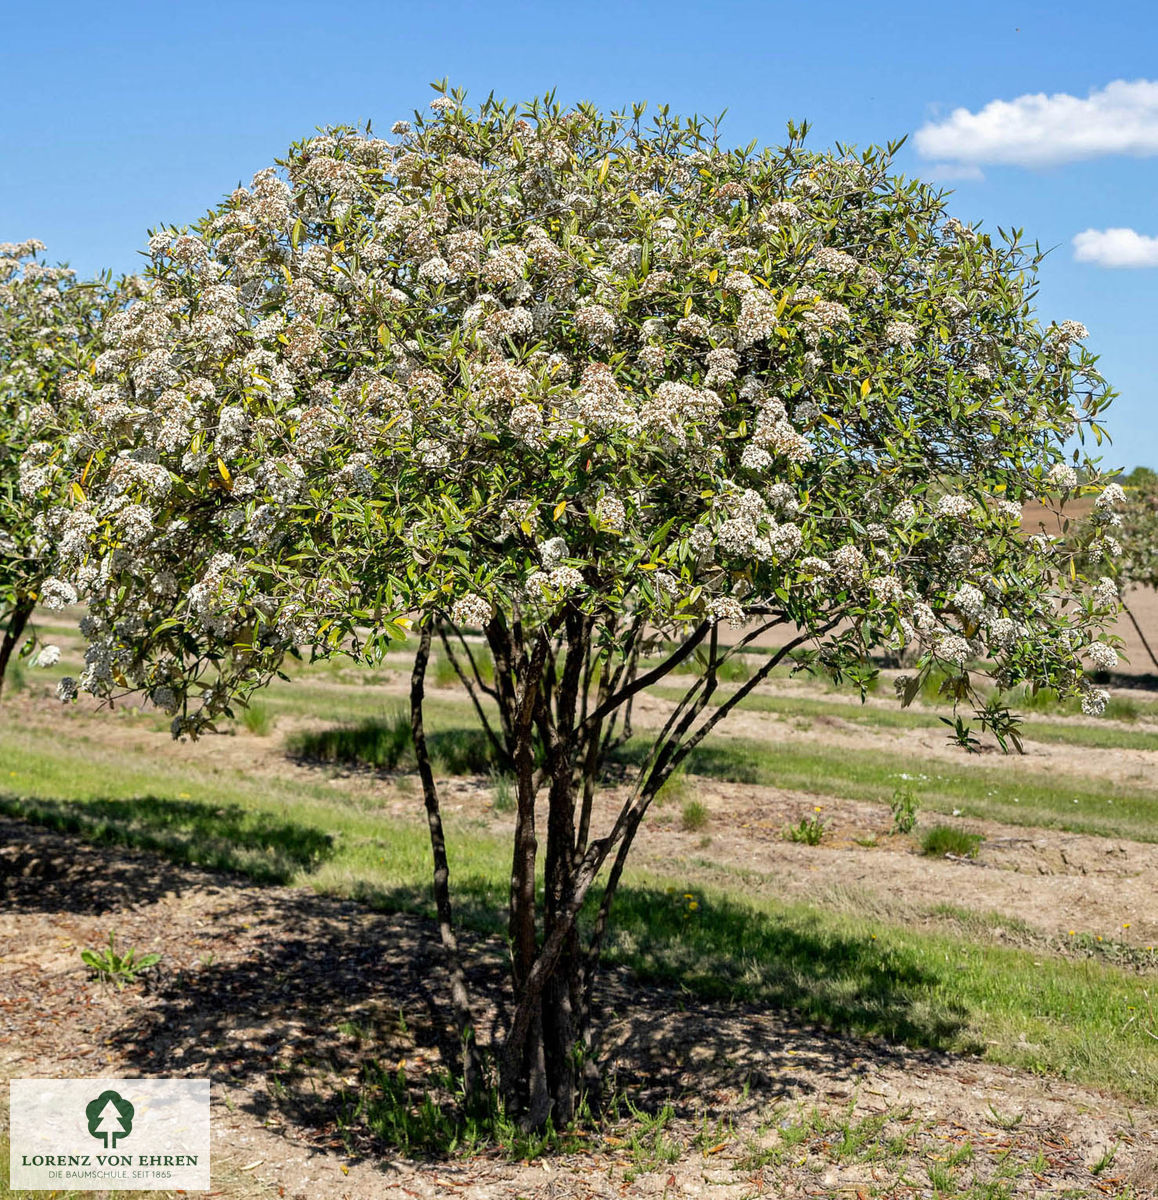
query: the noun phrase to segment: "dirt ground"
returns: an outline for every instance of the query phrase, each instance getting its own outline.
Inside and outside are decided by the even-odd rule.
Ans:
[[[649,1110],[671,1101],[676,1114],[666,1133],[682,1149],[676,1162],[642,1163],[613,1128],[600,1147],[525,1164],[487,1156],[433,1163],[411,1162],[358,1139],[344,1142],[331,1114],[334,1093],[353,1084],[367,1055],[420,1072],[446,1052],[444,976],[433,929],[420,919],[373,913],[353,903],[173,865],[148,854],[85,844],[16,821],[0,820],[0,885],[0,1077],[184,1074],[212,1079],[215,1178],[219,1195],[239,1194],[222,1176],[259,1194],[297,1198],[444,1197],[496,1200],[530,1197],[861,1196],[930,1194],[912,1183],[914,1161],[937,1161],[967,1141],[975,1147],[974,1176],[984,1180],[1010,1161],[1028,1164],[1012,1186],[1012,1195],[1158,1195],[1158,1114],[1134,1112],[1107,1095],[980,1062],[841,1038],[750,1007],[704,1005],[612,972],[602,992],[605,1048],[614,1083]],[[837,1120],[855,1098],[857,1119],[882,1113],[887,1134],[906,1136],[906,1161],[844,1162],[832,1149],[832,1132],[806,1139],[787,1163],[753,1168],[744,1158],[805,1107]],[[155,981],[117,991],[87,979],[78,948],[99,945],[114,925],[124,944],[165,953]],[[484,1041],[503,1010],[503,973],[499,947],[473,939],[468,946],[471,985],[490,1003],[482,1024]],[[1007,873],[965,867],[970,881]],[[341,1022],[356,1022],[368,1040],[342,1031]],[[1112,1170],[1092,1171],[1114,1146]],[[790,869],[806,870],[781,842]],[[663,832],[650,851],[661,855]]]

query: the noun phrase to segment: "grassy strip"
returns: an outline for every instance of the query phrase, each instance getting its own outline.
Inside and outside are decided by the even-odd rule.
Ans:
[[[785,743],[776,745],[754,739],[722,738],[707,740],[687,758],[687,772],[729,781],[767,786],[814,795],[887,803],[899,785],[915,790],[923,807],[934,811],[990,819],[1018,826],[1043,827],[1146,842],[1158,842],[1158,791],[1079,776],[1019,774],[963,756],[960,764],[938,758],[917,759],[910,754]],[[642,763],[650,743],[639,737],[618,752],[621,763]]]
[[[922,707],[903,709],[899,705],[861,704],[837,697],[831,700],[774,695],[756,692],[742,700],[737,707],[748,711],[773,713],[779,716],[808,718],[834,717],[862,726],[886,729],[920,729],[941,730],[945,728],[938,714]],[[1043,743],[1057,743],[1100,748],[1125,748],[1158,751],[1158,731],[1126,729],[1113,725],[1073,720],[1050,722],[1028,720],[1021,723],[1021,732],[1027,740]],[[655,687],[648,690],[661,698],[677,701],[685,694],[683,689],[672,687]],[[724,691],[713,696],[713,704],[723,703],[731,693]]]

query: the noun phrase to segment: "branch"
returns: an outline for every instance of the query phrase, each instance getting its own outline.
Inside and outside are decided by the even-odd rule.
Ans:
[[[485,733],[495,750],[498,760],[506,766],[511,758],[509,747],[504,746],[491,726],[471,681],[464,672],[446,634],[444,621],[440,619],[437,627],[443,647],[470,699]],[[467,653],[475,678],[479,679],[477,668],[468,648]],[[491,695],[497,699],[497,693],[490,691]],[[458,637],[462,640],[461,631]],[[478,685],[483,686],[480,679]]]
[[[708,632],[712,623],[705,621],[698,626],[690,637],[667,659],[626,686],[621,691],[610,697],[587,718],[585,724],[592,724],[601,720],[637,693],[663,677],[677,665],[688,657]]]

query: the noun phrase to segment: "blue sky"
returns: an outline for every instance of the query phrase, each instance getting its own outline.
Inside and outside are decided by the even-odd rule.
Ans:
[[[779,141],[788,118],[813,122],[812,144],[879,142],[924,130],[899,156],[901,170],[939,177],[956,190],[951,207],[963,220],[1023,228],[1052,252],[1042,270],[1040,316],[1084,321],[1107,376],[1122,395],[1110,412],[1107,466],[1158,465],[1158,240],[1158,124],[1158,55],[1158,6],[1129,0],[1106,6],[1094,17],[1088,3],[932,5],[922,0],[889,3],[661,2],[526,4],[319,2],[165,4],[109,1],[8,4],[4,17],[4,82],[0,94],[0,241],[38,237],[82,272],[136,269],[147,226],[189,222],[316,125],[372,119],[381,130],[431,99],[428,81],[444,76],[480,97],[490,90],[521,100],[555,87],[563,100],[589,99],[608,109],[640,99],[710,116],[729,109],[724,129],[734,143]],[[1075,259],[1074,237],[1084,233],[1083,262]]]

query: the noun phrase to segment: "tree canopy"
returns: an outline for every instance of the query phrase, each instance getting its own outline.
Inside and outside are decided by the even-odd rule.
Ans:
[[[61,389],[64,380],[84,364],[101,317],[123,299],[131,285],[124,281],[115,285],[106,277],[82,283],[66,265],[49,266],[42,258],[44,244],[31,240],[0,244],[0,629],[0,688],[13,654],[23,646],[33,651],[34,640],[24,641],[37,600],[51,602],[71,596],[71,590],[56,579],[44,594],[44,582],[54,575],[56,546],[38,517],[38,500],[62,451],[61,439],[76,429],[78,417]],[[54,650],[45,646],[41,651],[43,662],[53,660]]]

